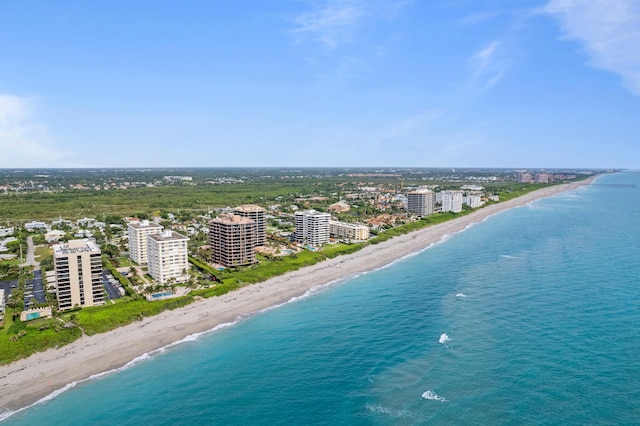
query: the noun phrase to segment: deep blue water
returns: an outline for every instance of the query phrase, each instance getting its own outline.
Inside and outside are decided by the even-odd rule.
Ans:
[[[640,424],[640,188],[593,185],[565,193],[496,215],[417,255],[226,328],[182,344],[116,374],[78,386],[52,400],[9,417],[5,425],[80,424],[261,424],[392,425],[417,424]],[[620,173],[599,178],[598,184],[625,183],[640,185],[640,173]]]

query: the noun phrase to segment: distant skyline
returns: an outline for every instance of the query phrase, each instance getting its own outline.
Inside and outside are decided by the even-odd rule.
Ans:
[[[391,167],[640,168],[640,2],[633,0],[434,0],[317,0],[212,2],[195,0],[186,2],[62,1],[56,2],[34,1],[5,2],[1,8],[0,43],[4,57],[0,71],[0,167]]]

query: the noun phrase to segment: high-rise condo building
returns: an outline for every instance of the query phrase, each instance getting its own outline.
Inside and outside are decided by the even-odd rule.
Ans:
[[[148,260],[148,271],[152,278],[160,284],[167,284],[185,282],[189,280],[188,267],[188,244],[189,238],[171,230],[165,230],[158,234],[151,234],[147,236]]]
[[[464,197],[463,198],[463,203],[466,204],[472,208],[476,208],[481,206],[482,204],[480,195],[470,194]]]
[[[265,209],[257,205],[247,204],[239,206],[234,209],[234,214],[240,216],[252,219],[256,225],[255,242],[255,246],[263,246],[266,242],[266,230]]]
[[[518,173],[517,180],[518,183],[528,183],[532,182],[532,177],[530,173]]]
[[[246,217],[230,214],[226,214],[212,220],[209,224],[209,239],[211,250],[211,257],[213,262],[226,267],[232,267],[252,264],[257,262],[254,249],[256,240],[256,224],[254,220]]]
[[[129,247],[129,258],[140,265],[147,264],[147,237],[150,235],[162,233],[163,227],[157,223],[146,220],[141,220],[143,221],[129,223],[128,227]]]
[[[86,240],[71,240],[67,243],[53,245],[55,274],[57,285],[57,294],[59,311],[77,307],[86,307],[104,304],[104,293],[102,271],[101,249],[93,242],[94,241]]]
[[[539,173],[534,175],[534,182],[537,183],[549,183],[549,174],[543,173]]]
[[[440,197],[440,201],[442,206],[442,212],[453,212],[457,213],[462,211],[463,199],[463,191],[458,191],[446,190],[439,193]]]
[[[418,191],[407,192],[407,210],[411,213],[421,216],[425,216],[433,214],[436,201],[436,196],[434,192],[425,190]]]
[[[296,241],[316,246],[326,244],[329,240],[329,221],[332,216],[328,213],[324,213],[313,210],[308,210],[306,211],[299,211],[295,213],[296,235]]]

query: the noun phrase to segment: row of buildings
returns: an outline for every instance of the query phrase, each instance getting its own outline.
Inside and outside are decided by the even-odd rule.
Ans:
[[[177,232],[170,230],[165,230],[161,225],[145,220],[128,223],[129,251],[130,258],[139,265],[147,265],[149,275],[160,284],[184,282],[189,280],[188,267],[188,244],[189,238]]]
[[[59,309],[63,310],[81,306],[92,306],[104,304],[104,291],[102,283],[101,251],[95,242],[85,239],[53,245]],[[148,220],[141,220],[128,223],[129,257],[139,265],[146,265],[150,276],[159,284],[181,283],[189,280],[188,247],[188,237]],[[227,267],[245,266],[256,263],[255,248],[266,244],[266,226],[265,209],[256,205],[243,205],[210,221],[208,230],[212,262]],[[331,219],[331,214],[313,210],[295,212],[295,231],[292,239],[304,245],[319,246],[328,243],[330,237],[353,241],[364,241],[370,237],[368,225],[341,222]],[[476,208],[480,202],[480,195],[464,196],[462,191],[443,191],[436,193],[426,190],[407,192],[407,210],[419,216],[426,216],[434,213],[438,203],[443,211],[460,212],[464,203]]]
[[[465,195],[463,191],[457,190],[448,190],[437,192],[438,193],[428,190],[418,190],[406,193],[407,203],[407,211],[418,216],[426,216],[436,213],[436,205],[440,205],[440,212],[462,212],[464,203],[473,208],[479,207],[482,203],[480,194],[469,193]]]

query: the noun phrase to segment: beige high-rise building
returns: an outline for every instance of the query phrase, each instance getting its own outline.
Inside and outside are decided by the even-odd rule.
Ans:
[[[181,234],[170,230],[166,230],[158,234],[152,234],[147,236],[148,259],[148,272],[154,280],[160,284],[167,284],[185,282],[189,280],[188,267],[188,244],[189,238]]]
[[[129,223],[128,227],[129,251],[129,258],[138,264],[143,265],[147,264],[147,254],[148,250],[147,245],[147,236],[162,233],[163,227],[157,223],[146,220],[141,220],[143,221]]]
[[[252,264],[257,262],[254,249],[256,238],[256,224],[254,220],[246,217],[230,214],[226,214],[212,220],[209,225],[209,239],[211,250],[212,261],[226,267],[232,267]]]
[[[433,214],[436,201],[436,196],[434,192],[425,190],[407,192],[407,210],[411,213],[413,213],[419,216],[425,216]]]
[[[539,173],[534,175],[534,182],[537,183],[549,183],[549,174],[543,173]]]
[[[234,214],[240,216],[252,219],[256,225],[255,242],[255,246],[263,246],[266,242],[266,230],[265,209],[257,205],[249,204],[239,206],[234,209]]]
[[[529,183],[533,181],[531,174],[529,173],[521,172],[523,173],[518,173],[517,180],[518,183]]]
[[[100,305],[104,304],[104,289],[103,284],[101,250],[94,241],[86,240],[71,240],[67,243],[53,245],[55,274],[57,285],[57,294],[59,311],[77,307],[84,307]]]

